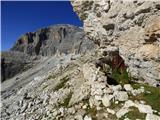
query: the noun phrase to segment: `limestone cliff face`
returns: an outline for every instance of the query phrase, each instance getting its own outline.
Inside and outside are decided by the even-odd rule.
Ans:
[[[100,49],[107,50],[112,50],[110,51],[118,50],[121,57],[125,60],[125,64],[128,66],[129,70],[134,77],[143,79],[150,84],[155,85],[160,81],[160,1],[152,1],[130,0],[127,1],[123,0],[98,0],[88,1],[80,0],[76,0],[71,2],[75,11],[79,16],[84,23],[84,30],[87,36],[96,43],[100,46]]]
[[[90,50],[94,48],[94,44],[92,41],[86,40],[83,30],[81,28],[71,25],[67,25],[60,24],[62,25],[56,25],[41,29],[35,32],[31,32],[27,33],[21,37],[19,39],[16,43],[11,50],[14,51],[18,51],[23,52],[30,55],[34,55],[51,56],[56,54],[57,53],[62,53],[66,54],[75,53],[84,53],[88,51],[86,50]]]
[[[10,51],[2,52],[2,58],[1,62],[2,70],[1,75],[2,73],[2,81],[5,81],[6,79],[11,78],[17,74],[23,72],[28,69],[31,68],[35,60],[40,58],[37,56],[44,56],[48,57],[56,55],[67,54],[79,54],[83,53],[83,54],[91,50],[96,47],[95,44],[91,41],[85,38],[84,30],[80,28],[72,25],[64,24],[60,24],[62,25],[57,25],[44,28],[39,30],[35,32],[31,32],[27,33],[19,38],[11,49]]]

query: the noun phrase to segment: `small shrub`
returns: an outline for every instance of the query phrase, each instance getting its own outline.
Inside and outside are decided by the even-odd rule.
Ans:
[[[125,70],[123,71],[116,70],[112,71],[111,77],[115,80],[116,80],[117,83],[122,84],[122,85],[127,84],[131,82],[131,78],[128,72]]]
[[[92,118],[93,120],[97,120],[96,113],[97,115],[97,110],[95,106],[92,107],[92,108],[88,106],[86,109],[86,114],[89,114]]]
[[[158,111],[159,113],[160,111],[160,88],[147,85],[148,84],[142,84],[144,85],[140,84],[135,84],[133,85],[132,85],[134,89],[137,89],[141,87],[142,85],[144,87],[145,91],[145,92],[135,96],[132,96],[133,101],[134,100],[138,100],[138,101],[142,100],[146,102],[146,104],[151,105],[153,109]],[[149,90],[150,93],[148,93]]]
[[[69,107],[69,103],[73,93],[71,93],[73,92],[69,93],[67,97],[64,99],[63,103],[60,103],[59,106],[68,107]]]
[[[113,109],[117,109],[118,107],[118,109],[122,107],[123,107],[124,102],[119,101],[117,105],[114,100],[113,102],[112,100],[110,107],[108,108]]]
[[[135,107],[130,107],[131,111],[130,111],[120,118],[119,120],[124,120],[126,117],[132,120],[141,119],[141,120],[145,120],[146,114],[142,113],[140,113],[138,109]]]
[[[56,91],[64,87],[67,82],[69,79],[69,77],[67,76],[61,79],[59,84],[56,86],[55,85],[54,91]]]
[[[53,79],[57,76],[53,75],[50,75],[49,74],[48,79]]]

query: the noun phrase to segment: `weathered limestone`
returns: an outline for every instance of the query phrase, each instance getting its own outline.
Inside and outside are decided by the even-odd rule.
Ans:
[[[79,16],[84,23],[84,30],[87,36],[96,43],[102,48],[109,51],[111,47],[112,48],[118,48],[120,56],[124,59],[125,63],[128,67],[129,71],[133,77],[144,80],[150,84],[155,86],[159,84],[160,78],[160,14],[159,10],[160,10],[159,6],[160,2],[158,0],[154,1],[144,1],[138,0],[134,1],[128,0],[130,1],[122,0],[95,0],[89,1],[79,0],[75,0],[71,2],[73,6],[74,10]],[[112,51],[116,49],[111,49]]]

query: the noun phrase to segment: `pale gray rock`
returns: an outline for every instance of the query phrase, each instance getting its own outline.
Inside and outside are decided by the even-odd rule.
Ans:
[[[124,115],[129,112],[129,109],[127,108],[123,108],[119,110],[116,114],[117,118],[120,118]]]
[[[153,112],[152,107],[148,105],[138,104],[134,105],[137,107],[140,113],[145,113],[152,114]]]
[[[128,100],[126,101],[125,102],[125,103],[123,107],[126,108],[128,108],[136,105],[135,104],[132,100]]]
[[[133,89],[131,85],[129,84],[125,84],[124,87],[125,90],[128,91],[132,91]]]
[[[16,51],[12,52],[14,51],[5,51],[7,52],[2,52],[1,55],[1,80],[2,82],[8,79],[13,77],[14,76],[19,73],[21,73],[27,70],[33,66],[34,65],[33,58],[30,56],[24,53],[23,53]],[[17,76],[16,80],[18,81],[19,79]]]
[[[21,109],[21,113],[22,113],[27,109],[28,105],[28,103],[26,101],[23,105],[23,107]]]
[[[92,49],[94,45],[91,41],[86,40],[83,30],[81,28],[71,25],[63,24],[61,25],[49,26],[49,27],[41,29],[35,32],[31,32],[27,33],[19,38],[19,39],[15,44],[11,50],[14,51],[18,51],[26,53],[30,55],[34,55],[51,56],[57,53],[58,51],[60,54],[65,53],[63,54],[76,53],[83,53],[87,52],[88,49]]]
[[[114,85],[116,86],[111,86],[111,89],[114,91],[118,91],[122,90],[122,86],[120,85]]]
[[[123,91],[116,91],[114,92],[115,100],[121,101],[125,101],[128,100],[128,96],[127,92]]]
[[[160,44],[160,38],[159,36],[160,32],[159,28],[160,28],[160,17],[159,7],[160,1],[156,0],[157,1],[143,1],[139,0],[135,1],[117,0],[109,0],[105,1],[101,0],[100,1],[94,0],[89,2],[82,0],[75,0],[71,2],[75,11],[84,23],[84,29],[86,36],[100,46],[100,48],[106,49],[108,51],[112,50],[112,48],[117,48],[120,56],[124,59],[125,63],[128,67],[128,69],[132,76],[135,78],[144,80],[151,85],[155,86],[159,84],[160,78],[160,71],[159,66],[160,62],[159,58]]]
[[[80,115],[76,115],[75,118],[77,120],[83,120],[83,117]]]
[[[86,115],[83,120],[92,120],[92,118],[91,117]]]
[[[114,115],[115,113],[115,111],[111,109],[107,108],[107,112]]]
[[[84,78],[92,82],[93,81],[97,80],[97,75],[99,71],[100,70],[96,68],[94,64],[90,64],[86,63],[88,64],[84,64],[82,70],[83,68],[83,72]]]
[[[160,120],[160,117],[156,115],[152,114],[148,114],[147,113],[146,118],[145,120]]]
[[[110,100],[109,95],[104,95],[102,98],[102,102],[105,107],[109,107],[111,103]]]
[[[138,89],[134,89],[130,92],[135,96],[137,95],[145,92],[144,88],[140,88]]]

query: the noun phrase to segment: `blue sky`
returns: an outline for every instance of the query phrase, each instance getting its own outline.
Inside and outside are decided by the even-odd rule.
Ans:
[[[61,24],[70,24],[78,26],[83,26],[81,21],[79,19],[75,12],[74,12],[72,7],[69,1],[40,1],[42,2],[26,1],[27,2],[21,1],[17,2],[13,1],[6,1],[1,3],[1,30],[2,34],[1,39],[1,47],[2,51],[10,49],[18,38],[22,35],[27,32],[31,32],[35,31],[40,28],[50,26],[48,25]]]

